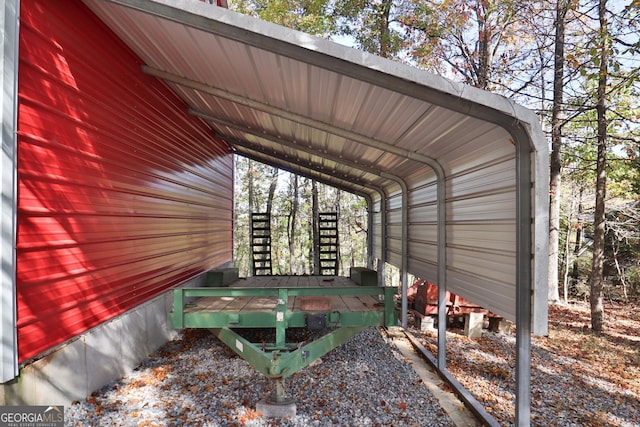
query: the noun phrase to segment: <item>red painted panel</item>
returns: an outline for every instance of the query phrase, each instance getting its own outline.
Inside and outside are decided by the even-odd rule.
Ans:
[[[78,0],[21,0],[19,83],[18,153],[19,194],[18,201],[17,274],[19,361],[25,361],[115,316],[204,271],[232,259],[232,157],[226,145],[212,137],[212,132],[203,122],[187,114],[186,106],[161,82],[142,73],[140,60]]]

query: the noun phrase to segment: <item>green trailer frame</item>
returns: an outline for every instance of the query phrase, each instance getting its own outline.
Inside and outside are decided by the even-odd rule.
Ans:
[[[291,284],[290,276],[261,277],[234,280],[225,287],[178,288],[174,290],[173,311],[169,313],[170,320],[175,329],[192,328],[206,328],[211,330],[219,339],[262,374],[275,382],[274,394],[270,397],[270,401],[278,404],[288,402],[283,380],[312,363],[333,349],[341,345],[366,327],[375,326],[397,326],[398,314],[394,300],[398,287],[363,286],[347,278],[307,276]],[[236,331],[244,328],[264,328],[275,329],[275,342],[253,343]],[[302,328],[327,330],[325,334],[310,342],[287,342],[287,332],[288,328]],[[320,303],[308,309],[301,308],[294,300],[298,297],[310,297]],[[333,307],[331,301],[340,298],[352,298],[350,306]],[[227,303],[240,298],[243,304],[233,305]],[[224,308],[219,307],[222,300],[227,302]],[[309,285],[314,281],[324,286]]]

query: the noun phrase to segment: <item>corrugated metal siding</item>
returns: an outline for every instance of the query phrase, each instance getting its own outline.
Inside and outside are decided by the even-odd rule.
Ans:
[[[368,257],[373,261],[375,259],[382,259],[382,219],[382,205],[383,201],[380,197],[376,199],[373,199],[372,205],[371,222],[371,227],[368,231],[371,241],[371,252]]]
[[[232,260],[232,158],[226,145],[211,138],[211,129],[186,113],[186,106],[164,84],[142,73],[139,60],[81,3],[69,0],[21,0],[19,86],[19,190],[17,279],[19,358],[22,362],[115,316],[204,271]]]
[[[468,143],[447,155],[452,172],[447,181],[447,282],[449,290],[513,320],[516,313],[516,226],[514,214],[517,210],[515,186],[516,176],[515,150],[506,132],[493,131],[480,134],[473,147]],[[484,145],[484,149],[476,148]]]
[[[386,214],[386,242],[387,256],[385,261],[398,267],[402,265],[402,207],[402,192],[397,188],[396,191],[388,195],[386,202],[387,203]]]
[[[432,283],[438,283],[437,271],[438,229],[438,221],[437,186],[436,177],[432,174],[419,173],[412,176],[406,181],[409,189],[408,200],[408,214],[409,218],[408,231],[408,271]]]
[[[505,131],[495,130],[487,131],[487,125],[479,124],[465,137],[437,149],[442,158],[438,159],[448,172],[446,183],[446,203],[447,289],[511,319],[515,319],[516,229],[514,214],[516,210],[515,172],[515,151]],[[418,174],[408,178],[409,200],[408,266],[411,273],[437,284],[437,192],[433,177]],[[462,128],[453,125],[449,136],[454,136]]]

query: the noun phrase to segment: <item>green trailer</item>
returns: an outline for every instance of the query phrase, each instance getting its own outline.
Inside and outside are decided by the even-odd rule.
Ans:
[[[223,342],[260,372],[275,383],[274,392],[268,399],[269,403],[282,404],[290,402],[285,391],[285,379],[312,363],[365,328],[372,326],[397,326],[398,316],[394,302],[397,287],[382,287],[357,279],[363,275],[360,268],[354,279],[336,276],[259,276],[247,278],[237,278],[232,274],[230,283],[214,281],[216,287],[182,288],[174,290],[174,306],[169,318],[176,329],[191,328],[208,328]],[[272,342],[254,342],[243,335],[241,329],[268,329],[275,338]],[[304,328],[316,331],[314,340],[300,342],[289,342],[287,332],[291,328]]]

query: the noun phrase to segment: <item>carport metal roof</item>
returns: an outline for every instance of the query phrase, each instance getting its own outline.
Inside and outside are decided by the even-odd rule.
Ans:
[[[370,201],[372,222],[370,229],[372,255],[399,267],[404,275],[403,286],[406,291],[406,272],[437,282],[443,298],[445,287],[513,320],[518,324],[518,425],[529,424],[528,390],[530,331],[546,334],[548,147],[534,113],[501,97],[363,52],[193,0],[84,0],[85,4],[142,59],[144,72],[165,81],[188,105],[190,113],[205,120],[236,152],[366,197]],[[444,368],[444,347],[437,358]],[[444,304],[439,305],[440,316],[444,319]]]

